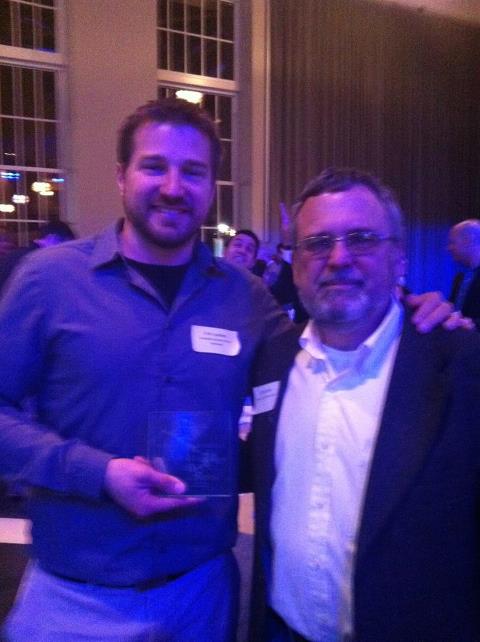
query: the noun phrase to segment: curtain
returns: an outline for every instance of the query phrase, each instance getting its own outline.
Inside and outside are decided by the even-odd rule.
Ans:
[[[405,211],[408,231],[409,260],[408,285],[415,291],[438,289],[448,292],[454,266],[445,249],[448,228],[460,220],[477,217],[480,211],[480,27],[429,13],[363,0],[271,0],[271,71],[270,228],[273,236],[278,230],[277,214],[279,201],[291,203],[306,181],[329,165],[356,167],[375,173],[395,191]]]

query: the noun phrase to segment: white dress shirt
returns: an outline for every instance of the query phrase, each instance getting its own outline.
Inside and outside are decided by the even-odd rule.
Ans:
[[[399,304],[393,300],[389,311],[376,331],[354,351],[338,351],[322,344],[310,321],[300,339],[301,349],[291,370],[280,414],[275,450],[276,477],[273,489],[271,526],[273,547],[273,567],[271,606],[295,630],[314,642],[333,642],[353,633],[352,582],[358,528],[370,465],[390,377],[398,346],[403,316]]]

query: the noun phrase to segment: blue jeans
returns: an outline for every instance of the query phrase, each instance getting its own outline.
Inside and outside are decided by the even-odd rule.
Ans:
[[[47,573],[33,563],[26,571],[15,605],[7,620],[5,634],[9,642],[234,642],[237,627],[239,575],[237,566],[232,554],[226,554],[209,561],[177,579],[161,586],[142,590],[135,588],[113,588],[80,583],[60,578]]]

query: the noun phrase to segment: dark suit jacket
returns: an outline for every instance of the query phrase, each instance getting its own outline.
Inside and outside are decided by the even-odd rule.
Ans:
[[[418,334],[410,322],[406,320],[387,396],[373,458],[359,531],[357,555],[354,572],[354,612],[356,639],[361,642],[462,642],[480,640],[480,527],[479,513],[480,409],[480,338],[476,332],[435,330],[426,336]],[[252,450],[256,499],[256,547],[251,639],[257,642],[267,639],[263,632],[265,602],[270,576],[271,546],[269,535],[271,488],[275,477],[274,458],[276,424],[288,374],[298,349],[300,328],[278,337],[270,343],[260,357],[255,385],[281,380],[279,400],[273,411],[257,415],[252,434]]]
[[[468,287],[461,309],[462,315],[472,318],[476,325],[476,326],[480,331],[480,267],[476,269],[472,280]],[[449,300],[455,303],[460,290],[464,275],[461,271],[455,275]]]

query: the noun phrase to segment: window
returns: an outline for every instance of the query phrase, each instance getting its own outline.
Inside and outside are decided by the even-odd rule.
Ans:
[[[217,182],[216,198],[202,231],[202,240],[212,242],[217,233],[217,225],[222,222],[233,228],[236,220],[236,190],[237,184],[236,171],[235,140],[236,124],[235,119],[238,88],[235,70],[235,5],[233,0],[157,0],[159,97],[175,95],[180,90],[193,90],[201,93],[201,104],[210,114],[217,124],[223,148],[223,157]]]
[[[57,96],[57,88],[61,59],[56,51],[55,22],[57,10],[53,0],[39,0],[34,2],[7,0],[0,1],[0,231],[6,231],[13,236],[19,245],[27,245],[42,222],[61,218],[62,194],[64,183],[57,142],[60,117]]]
[[[158,0],[158,68],[178,72],[231,80],[234,80],[234,6],[232,0]]]
[[[0,44],[31,49],[55,51],[55,11],[54,0],[0,0]]]

